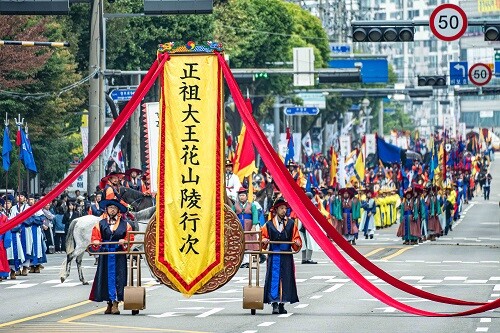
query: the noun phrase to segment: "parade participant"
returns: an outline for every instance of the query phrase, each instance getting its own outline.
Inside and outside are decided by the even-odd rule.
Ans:
[[[96,272],[89,299],[98,302],[107,301],[107,307],[104,314],[120,314],[118,306],[120,301],[123,301],[124,293],[124,288],[127,284],[127,256],[124,254],[113,254],[109,255],[100,255]],[[127,208],[115,199],[100,201],[100,207],[106,211],[101,220],[96,224],[92,230],[91,242],[93,251],[110,252],[122,251],[126,249],[128,240],[133,241],[134,239],[133,234],[129,234],[132,230],[132,228],[121,216],[127,212]],[[102,242],[118,242],[119,244],[100,245]]]
[[[9,277],[10,269],[7,256],[7,251],[6,249],[11,247],[11,232],[7,230],[4,234],[0,234],[0,282]],[[0,215],[0,225],[7,223],[7,216],[2,212]],[[4,202],[1,198],[0,200]],[[3,202],[2,205],[3,207]]]
[[[287,302],[294,303],[299,301],[297,291],[295,276],[295,268],[292,254],[268,254],[267,267],[264,290],[264,303],[272,303],[272,314],[283,314],[287,313],[283,304]],[[263,248],[275,252],[288,251],[299,251],[302,245],[298,229],[296,224],[292,219],[288,219],[286,213],[289,206],[287,202],[282,198],[276,199],[271,208],[272,219],[265,224],[262,228],[262,240]],[[286,241],[293,242],[293,244],[278,244],[268,243],[271,241]]]
[[[147,194],[147,189],[145,185],[142,181],[140,177],[141,173],[142,175],[142,170],[135,168],[131,168],[125,171],[125,184],[124,182],[125,187],[131,188],[135,190],[140,191],[145,194],[146,192]]]
[[[330,202],[329,208],[331,219],[333,226],[337,231],[338,233],[342,235],[342,216],[343,218],[342,209],[342,204],[341,199],[336,188],[335,188],[331,197]]]
[[[22,263],[22,270],[19,274],[23,276],[27,276],[30,268],[33,245],[33,235],[31,229],[31,219],[25,219],[20,226],[20,231],[19,229],[21,239],[22,249],[24,260]],[[9,218],[12,218],[29,208],[29,207],[26,201],[26,195],[24,192],[17,195],[17,203],[12,208]]]
[[[111,172],[111,173],[101,179],[101,184],[105,182],[106,185],[103,188],[104,195],[104,199],[108,200],[115,199],[119,201],[119,202],[130,210],[133,208],[131,206],[121,199],[120,189],[121,185],[121,181],[125,175],[122,173]]]
[[[428,212],[429,210],[428,205],[428,201],[427,188],[422,188],[421,192],[419,195],[420,205],[419,216],[421,224],[421,237],[418,242],[422,242],[427,240],[429,234],[428,231]]]
[[[238,200],[234,203],[233,209],[238,217],[241,223],[242,227],[244,231],[255,231],[256,226],[259,225],[258,213],[257,206],[252,202],[248,201],[248,190],[242,186],[237,192],[238,194]],[[249,268],[249,254],[245,254],[240,268]],[[258,244],[248,244],[245,246],[245,250],[256,251],[259,249]],[[257,240],[256,235],[254,234],[245,234],[245,241],[253,241]]]
[[[89,209],[89,215],[100,216],[105,212],[101,209],[100,210],[99,204],[102,198],[102,196],[101,192],[97,192],[91,196],[91,203]]]
[[[439,216],[441,213],[441,208],[438,197],[437,198],[436,193],[439,189],[435,186],[432,186],[429,193],[428,202],[429,211],[428,220],[428,227],[430,239],[431,241],[435,241],[437,236],[438,238],[442,232],[441,225],[439,220]]]
[[[445,189],[445,194],[443,198],[443,206],[442,210],[444,211],[445,218],[445,222],[444,235],[447,235],[449,231],[452,231],[452,220],[453,208],[454,204],[453,203],[454,199],[452,195],[451,191],[449,188]]]
[[[299,170],[299,166],[294,161],[290,159],[287,164],[287,167],[292,177],[297,185],[302,188],[305,188],[306,184],[306,180]]]
[[[420,234],[418,226],[415,220],[414,210],[415,208],[414,206],[415,202],[413,199],[413,191],[410,187],[405,191],[403,200],[401,206],[400,225],[397,232],[397,237],[402,237],[404,245],[412,245],[417,244]]]
[[[297,219],[297,225],[301,239],[303,245],[301,253],[302,255],[302,259],[301,264],[317,264],[317,262],[312,259],[313,250],[317,250],[317,245],[312,238],[312,237],[307,230],[300,220]],[[306,194],[316,207],[318,204],[314,195],[310,192],[306,192]]]
[[[413,209],[414,215],[413,213],[413,218],[417,225],[417,231],[416,235],[418,235],[418,242],[422,243],[422,231],[421,233],[422,225],[422,208],[421,197],[420,197],[423,191],[423,187],[419,184],[413,184],[414,191],[413,192],[414,197],[413,198]]]
[[[11,234],[11,247],[7,248],[7,257],[9,262],[10,270],[10,279],[16,279],[16,276],[21,275],[21,271],[20,270],[23,262],[25,262],[25,252],[23,248],[21,237],[21,232],[22,226],[18,225],[10,230]],[[17,215],[16,213],[17,209],[15,209],[11,200],[6,200],[6,207],[5,211],[8,217],[11,218]],[[26,268],[26,276],[28,271]]]
[[[339,191],[339,193],[342,199],[342,212],[343,216],[342,221],[342,233],[348,242],[349,241],[352,245],[356,245],[356,239],[358,235],[358,220],[360,216],[360,205],[358,200],[354,197],[357,193],[354,188],[350,187],[351,188],[344,188]]]
[[[361,206],[364,210],[361,219],[360,228],[363,232],[365,239],[373,239],[375,227],[374,216],[376,213],[376,206],[375,201],[372,197],[373,192],[369,189],[365,189],[366,196],[366,200],[361,201]]]
[[[226,182],[226,190],[227,196],[234,202],[232,203],[236,202],[237,198],[237,192],[242,186],[240,181],[237,175],[233,173],[233,164],[228,158],[226,161],[226,172],[225,176]]]
[[[46,253],[46,245],[43,240],[42,229],[44,218],[43,212],[40,210],[35,212],[32,216],[28,218],[30,220],[32,236],[33,242],[32,243],[30,268],[29,273],[40,273],[40,271],[43,267],[42,264],[47,262]],[[28,204],[31,208],[36,202],[35,194],[31,194],[28,198]]]
[[[489,201],[491,183],[492,177],[490,173],[484,173],[482,177],[483,181],[483,189],[484,199]]]

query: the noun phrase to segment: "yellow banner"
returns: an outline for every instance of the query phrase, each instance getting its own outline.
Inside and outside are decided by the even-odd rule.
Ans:
[[[478,12],[481,13],[487,13],[500,11],[500,0],[478,0]]]
[[[161,82],[162,86],[160,105],[160,125],[157,208],[156,215],[157,224],[156,237],[156,264],[182,293],[192,295],[224,267],[224,216],[223,212],[224,194],[224,162],[222,97],[222,74],[215,54],[171,54],[171,59],[166,64]]]

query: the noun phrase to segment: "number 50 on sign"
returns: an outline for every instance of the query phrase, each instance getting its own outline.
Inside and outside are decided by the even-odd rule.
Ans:
[[[430,17],[429,25],[432,32],[436,37],[444,41],[452,41],[461,37],[466,31],[468,23],[466,14],[459,6],[452,4],[442,4],[434,9]]]

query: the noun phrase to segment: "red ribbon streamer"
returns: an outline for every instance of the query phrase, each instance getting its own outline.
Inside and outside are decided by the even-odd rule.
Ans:
[[[218,54],[219,59],[229,88],[244,122],[252,136],[253,141],[276,182],[287,198],[292,204],[299,217],[313,237],[337,266],[351,279],[371,295],[388,305],[405,312],[423,316],[432,316],[445,317],[469,315],[486,311],[500,307],[500,299],[488,304],[463,301],[432,294],[415,288],[400,281],[385,272],[366,259],[343,239],[320,213],[293,180],[274,150],[270,145],[261,129],[249,113],[240,90],[227,64],[222,56]],[[345,259],[313,221],[317,221],[321,226],[334,241],[365,268],[385,281],[402,290],[423,298],[450,304],[467,305],[483,305],[464,312],[445,314],[426,311],[411,307],[394,299],[380,290],[365,278]]]
[[[169,58],[169,54],[164,54],[159,56],[158,60],[154,62],[129,102],[116,120],[112,124],[106,133],[96,145],[76,168],[60,183],[50,192],[37,202],[37,203],[4,224],[0,228],[0,235],[20,224],[26,219],[37,211],[42,209],[45,205],[49,203],[61,193],[78,178],[82,172],[86,170],[107,146],[125,124],[149,90],[162,70],[165,63]]]

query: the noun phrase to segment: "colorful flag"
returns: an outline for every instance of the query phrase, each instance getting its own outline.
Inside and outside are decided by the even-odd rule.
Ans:
[[[363,144],[358,154],[355,165],[354,164],[354,169],[356,177],[360,183],[364,181],[365,173],[365,164],[362,151],[364,150],[365,145]]]
[[[31,145],[29,140],[23,129],[22,130],[19,126],[19,130],[18,134],[19,134],[21,139],[20,144],[20,159],[26,169],[32,172],[37,173],[37,169],[33,154]]]
[[[287,137],[288,141],[287,146],[287,152],[285,158],[285,165],[287,165],[290,160],[293,161],[294,159],[294,147],[293,136],[290,132],[288,128],[287,131]]]
[[[312,140],[309,132],[308,131],[302,140],[302,144],[304,148],[304,150],[307,156],[311,156],[313,153],[312,144]]]
[[[249,133],[247,133],[245,125],[243,125],[239,136],[238,137],[238,142],[235,156],[233,160],[233,173],[237,175],[242,183],[244,178],[250,176],[255,172],[257,172],[257,169],[255,165],[255,157],[254,148]],[[246,102],[248,109],[251,110],[251,102],[247,98]]]
[[[11,163],[10,158],[10,154],[12,150],[12,145],[10,141],[9,132],[9,130],[7,126],[5,126],[3,140],[2,152],[3,168],[6,171],[8,171],[10,167]]]
[[[335,151],[334,150],[333,145],[330,149],[331,155],[330,175],[330,181],[329,185],[331,186],[335,186],[337,182],[337,174],[338,164],[337,155]]]
[[[112,151],[111,157],[115,162],[117,164],[117,168],[118,168],[120,172],[125,172],[125,169],[123,155],[121,147],[121,142],[123,138],[123,136]]]

